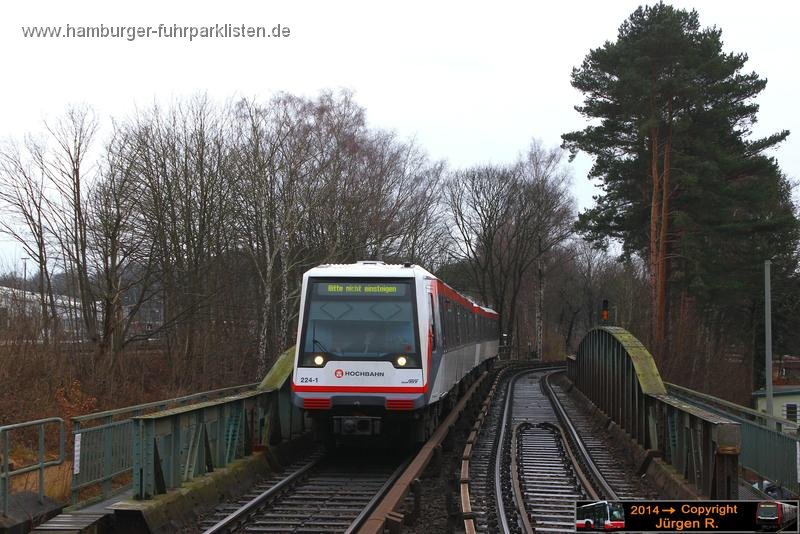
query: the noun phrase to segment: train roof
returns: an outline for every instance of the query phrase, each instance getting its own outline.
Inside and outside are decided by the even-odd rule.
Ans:
[[[402,264],[387,264],[381,261],[365,261],[367,260],[351,264],[324,264],[309,270],[306,275],[310,277],[347,277],[352,276],[375,277],[406,278],[413,278],[419,276],[433,278],[437,278],[435,276],[420,266],[408,263]]]
[[[438,280],[455,292],[449,285],[422,267],[411,263],[397,264],[388,264],[382,261],[372,260],[365,260],[350,264],[324,264],[313,268],[305,273],[305,277],[360,277],[415,278],[419,277]],[[486,313],[496,315],[495,311],[488,307],[480,305],[464,295],[458,294],[475,307]]]

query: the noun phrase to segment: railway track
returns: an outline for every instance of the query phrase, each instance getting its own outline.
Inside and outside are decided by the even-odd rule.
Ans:
[[[326,456],[317,453],[305,462],[292,464],[283,473],[256,486],[238,500],[218,507],[212,516],[199,524],[206,534],[257,532],[261,533],[326,532],[355,532],[369,516],[373,509],[408,464],[408,459],[393,461],[382,458],[354,454]]]
[[[493,430],[497,428],[503,413],[506,398],[508,394],[508,383],[514,373],[510,368],[506,368],[498,374],[487,398],[473,432],[476,434],[473,443],[468,443],[469,451],[462,460],[461,493],[462,513],[471,520],[464,523],[467,533],[472,527],[472,532],[496,532],[498,525],[494,494],[494,472],[496,465],[494,461],[498,446],[498,436]]]
[[[465,528],[466,532],[574,532],[574,501],[581,500],[639,498],[656,496],[641,485],[608,449],[588,416],[574,417],[578,410],[568,402],[564,393],[550,385],[548,379],[553,370],[531,369],[508,373],[498,380],[493,402],[486,409],[480,434],[465,456],[469,464],[469,503],[465,512]],[[462,489],[462,509],[466,505]]]
[[[463,457],[461,473],[461,502],[466,532],[574,532],[574,501],[586,499],[656,498],[609,450],[608,444],[598,435],[597,425],[573,405],[568,395],[547,381],[555,369],[508,367],[498,374],[470,436]],[[355,532],[365,524],[385,495],[393,492],[410,459],[387,460],[387,450],[381,455],[324,456],[318,452],[307,461],[291,465],[284,473],[265,482],[237,501],[218,507],[214,516],[199,524],[207,533],[230,532]]]
[[[586,489],[579,479],[573,464],[565,450],[565,444],[558,426],[548,423],[533,424],[525,422],[515,428],[512,445],[512,483],[515,490],[514,503],[522,531],[533,531],[531,518],[535,518],[537,531],[548,532],[569,532],[574,530],[574,501],[588,498]],[[508,530],[516,530],[511,523]]]
[[[419,479],[433,457],[441,453],[442,443],[489,373],[485,371],[473,380],[469,388],[450,411],[430,438],[415,455],[402,455],[390,445],[382,446],[372,443],[365,448],[345,448],[329,455],[314,453],[306,460],[290,465],[287,469],[251,489],[249,493],[234,501],[218,506],[210,516],[200,521],[197,526],[207,534],[242,532],[346,532],[383,532],[386,524],[391,531],[403,523],[403,501],[412,491],[414,504],[408,518],[413,520],[419,513]]]
[[[504,518],[506,500],[503,495],[511,496],[508,472],[509,448],[511,440],[511,431],[506,422],[515,409],[518,415],[527,409],[534,413],[540,414],[548,409],[546,401],[532,393],[517,394],[516,383],[522,377],[540,376],[545,372],[553,370],[548,368],[535,370],[507,367],[496,379],[492,391],[486,401],[475,432],[476,438],[469,444],[462,463],[462,511],[467,519],[465,526],[466,532],[501,532],[508,520]]]
[[[554,383],[551,387],[553,396],[557,399],[560,405],[569,416],[572,426],[581,437],[581,442],[591,457],[600,474],[620,500],[655,499],[659,497],[658,493],[638,476],[630,476],[635,466],[626,464],[626,459],[620,457],[604,438],[604,428],[598,421],[579,407],[568,394]]]

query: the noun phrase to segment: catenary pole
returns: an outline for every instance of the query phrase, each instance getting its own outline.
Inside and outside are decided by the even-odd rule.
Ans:
[[[771,320],[771,297],[770,270],[771,264],[770,260],[766,260],[764,264],[765,304],[765,370],[766,410],[769,415],[774,415],[773,410],[773,389],[772,366],[772,343]],[[773,421],[769,418],[769,423],[770,429],[774,425]]]

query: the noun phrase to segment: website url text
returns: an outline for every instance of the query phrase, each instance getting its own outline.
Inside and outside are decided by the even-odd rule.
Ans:
[[[188,39],[190,42],[196,39],[221,38],[285,38],[290,37],[291,32],[289,27],[279,24],[269,29],[264,26],[255,26],[227,24],[218,24],[206,26],[185,26],[161,24],[157,26],[109,26],[102,24],[98,26],[75,26],[68,24],[64,26],[21,26],[22,33],[24,38],[107,38],[124,39],[132,43],[135,39],[168,38]]]

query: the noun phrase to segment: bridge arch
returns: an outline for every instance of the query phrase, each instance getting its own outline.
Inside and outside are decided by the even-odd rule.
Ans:
[[[600,326],[589,331],[580,344],[576,355],[567,359],[567,377],[580,392],[645,450],[651,451],[675,470],[680,477],[694,487],[691,494],[713,498],[735,498],[738,493],[737,480],[738,458],[741,448],[740,423],[692,405],[670,394],[659,373],[653,357],[637,338],[623,328],[611,326]],[[676,490],[673,494],[673,498],[684,498],[690,494]]]
[[[652,356],[637,338],[623,328],[611,326],[600,326],[589,331],[580,344],[575,358],[568,360],[568,377],[588,398],[645,448],[657,448],[656,430],[647,428],[647,413],[653,409],[649,395],[666,395],[666,389]]]

